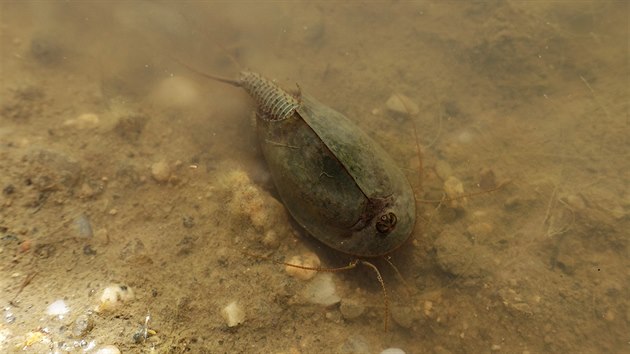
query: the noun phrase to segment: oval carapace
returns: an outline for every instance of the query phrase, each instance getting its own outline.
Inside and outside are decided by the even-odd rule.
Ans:
[[[402,245],[410,236],[415,223],[415,202],[413,192],[407,179],[382,147],[342,114],[322,104],[309,95],[298,92],[294,96],[256,73],[242,72],[239,80],[232,83],[244,88],[258,104],[257,132],[262,150],[278,192],[285,206],[296,221],[315,238],[334,249],[357,257],[374,257],[386,255]]]

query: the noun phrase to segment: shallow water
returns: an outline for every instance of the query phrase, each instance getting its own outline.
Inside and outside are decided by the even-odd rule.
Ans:
[[[124,2],[5,2],[0,3],[0,276],[0,352],[96,351],[99,346],[114,345],[124,352],[378,353],[387,348],[400,348],[406,353],[619,353],[628,351],[630,314],[628,232],[630,224],[628,3],[623,1],[537,2],[372,2],[356,5],[317,2],[256,4]],[[418,201],[418,221],[408,244],[390,256],[401,277],[383,260],[376,260],[388,290],[389,330],[384,330],[385,301],[373,271],[365,267],[301,281],[273,262],[314,251],[324,267],[340,267],[353,260],[323,246],[298,229],[281,205],[255,137],[253,102],[242,90],[204,79],[181,64],[212,74],[235,78],[243,67],[260,73],[290,90],[296,86],[346,115],[385,147],[410,180]],[[461,182],[469,198],[439,203],[447,179]],[[335,293],[326,306],[311,299],[313,284],[328,284],[331,278]],[[392,112],[387,99],[403,95],[419,112]],[[245,316],[230,328],[221,310],[235,301]],[[112,283],[123,298],[104,302],[100,295]]]

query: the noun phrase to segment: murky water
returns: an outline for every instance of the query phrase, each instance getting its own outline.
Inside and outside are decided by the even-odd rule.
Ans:
[[[0,301],[4,313],[0,325],[0,352],[94,352],[109,345],[110,352],[378,353],[390,347],[409,353],[627,353],[630,329],[628,231],[630,224],[628,3],[624,1],[524,2],[375,2],[348,4],[330,2],[214,3],[3,1],[0,5]],[[280,202],[255,136],[254,102],[241,90],[205,79],[186,67],[234,79],[245,68],[261,73],[288,90],[298,87],[344,114],[384,146],[412,184],[418,203],[418,221],[408,243],[389,257],[399,274],[383,259],[372,260],[383,274],[388,300],[370,267],[332,273],[302,274],[271,261],[316,257],[324,268],[342,267],[354,260],[313,240],[292,221]],[[462,185],[467,199],[444,200],[444,190]],[[388,332],[384,328],[386,309],[390,314]]]

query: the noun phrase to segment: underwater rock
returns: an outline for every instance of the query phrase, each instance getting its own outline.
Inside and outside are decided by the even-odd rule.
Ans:
[[[336,292],[336,287],[333,278],[333,274],[327,273],[318,273],[309,284],[303,292],[303,296],[308,302],[326,306],[330,306],[340,302],[340,298]]]
[[[152,176],[156,181],[161,183],[168,182],[171,176],[171,169],[169,165],[166,161],[162,160],[155,163],[151,166],[151,170]]]
[[[358,318],[363,314],[365,310],[365,306],[356,301],[346,299],[342,299],[340,306],[340,311],[344,319],[348,320],[352,320]]]
[[[243,310],[237,302],[233,301],[222,309],[221,314],[225,320],[228,327],[234,327],[239,325],[243,323],[245,319],[245,314]]]
[[[98,115],[91,113],[84,113],[73,119],[69,119],[64,121],[63,126],[68,127],[75,128],[80,130],[84,129],[93,128],[98,126],[100,121]]]
[[[308,252],[304,254],[292,257],[287,263],[294,265],[312,268],[316,268],[320,266],[320,261],[319,257],[315,254],[311,252]],[[298,268],[286,265],[284,270],[291,276],[301,280],[308,280],[313,278],[317,273],[317,271]]]
[[[398,93],[394,93],[389,98],[386,103],[387,108],[391,111],[401,114],[405,114],[414,115],[419,113],[419,108],[417,104],[413,102],[410,98],[402,94]]]
[[[460,180],[453,176],[450,176],[444,183],[443,188],[446,194],[449,199],[448,204],[451,208],[458,209],[463,209],[467,204],[467,197],[461,197],[464,193],[464,189],[463,184]]]
[[[112,311],[120,307],[124,303],[128,302],[134,299],[134,292],[129,286],[125,285],[118,284],[114,284],[105,288],[100,298],[100,302],[95,311],[99,313],[107,312]]]
[[[121,354],[121,352],[119,348],[117,346],[113,345],[106,345],[101,347],[100,347],[93,353],[96,354]]]

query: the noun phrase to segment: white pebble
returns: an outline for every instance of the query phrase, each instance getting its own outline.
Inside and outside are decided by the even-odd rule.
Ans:
[[[387,108],[392,111],[398,113],[403,114],[414,115],[419,113],[419,109],[418,105],[413,102],[410,98],[402,94],[398,93],[394,93],[389,98],[386,103]]]
[[[405,354],[405,353],[402,349],[396,348],[388,348],[384,350],[379,354]]]
[[[109,286],[103,290],[103,292],[100,298],[100,303],[95,310],[98,312],[104,312],[108,311],[113,310],[119,307],[124,303],[133,300],[134,296],[133,290],[129,287],[125,285],[115,284]]]
[[[328,273],[319,273],[309,284],[306,288],[303,293],[306,300],[312,303],[326,306],[330,306],[340,302],[340,298],[336,293],[336,289],[332,274]]]
[[[292,257],[287,263],[298,266],[302,266],[312,268],[317,268],[321,265],[320,260],[317,255],[311,252],[309,252],[302,255]],[[314,270],[308,270],[290,266],[285,266],[285,270],[289,275],[298,279],[304,280],[308,280],[314,277],[318,272]]]
[[[119,348],[114,345],[108,345],[100,347],[95,351],[95,354],[121,354],[121,352]]]
[[[152,176],[156,181],[161,182],[167,182],[169,179],[171,175],[171,169],[167,162],[163,160],[156,163],[155,163],[151,166],[151,170]]]
[[[59,316],[61,317],[69,312],[69,309],[63,300],[57,300],[50,304],[47,309],[46,313],[49,315],[54,316]]]
[[[74,127],[79,129],[83,129],[95,127],[99,124],[99,118],[96,114],[92,113],[85,113],[78,116],[77,118],[64,121],[63,125],[65,126]]]
[[[224,307],[221,313],[224,319],[226,320],[228,327],[234,327],[239,325],[243,323],[245,319],[245,314],[241,307],[240,307],[236,301],[234,301]]]

